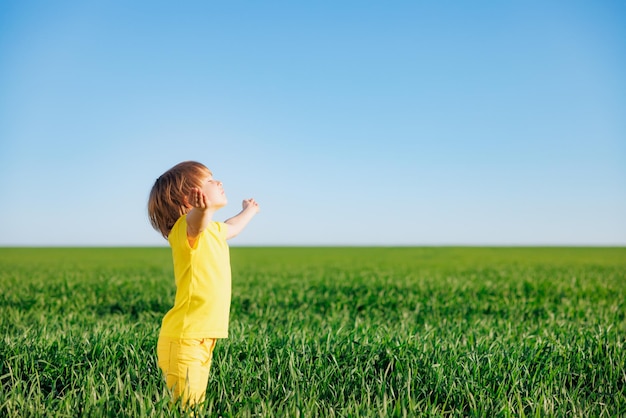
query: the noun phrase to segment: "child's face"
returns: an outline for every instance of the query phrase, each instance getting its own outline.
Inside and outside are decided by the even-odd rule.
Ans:
[[[217,208],[221,208],[227,204],[227,199],[225,193],[223,189],[223,185],[221,181],[213,179],[212,174],[203,179],[201,188],[203,192],[206,196],[208,200],[211,207]]]

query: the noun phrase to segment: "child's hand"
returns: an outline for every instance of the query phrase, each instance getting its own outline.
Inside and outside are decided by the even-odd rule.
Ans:
[[[191,190],[187,200],[189,204],[193,207],[202,210],[206,209],[211,205],[203,191],[198,188],[193,187]]]
[[[243,210],[249,209],[255,211],[257,214],[260,210],[258,203],[252,198],[243,201],[242,204]]]
[[[226,220],[225,222],[228,226],[227,231],[227,239],[230,239],[238,235],[245,227],[249,222],[259,211],[259,206],[256,201],[252,198],[243,200],[242,204],[243,210],[232,218]]]

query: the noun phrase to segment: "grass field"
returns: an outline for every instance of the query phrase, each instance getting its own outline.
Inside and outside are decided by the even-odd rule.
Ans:
[[[206,402],[197,416],[355,417],[362,416],[532,416],[593,417],[626,416],[626,248],[232,248],[233,284],[230,338],[217,344]],[[156,364],[155,347],[161,318],[173,303],[174,285],[169,249],[0,248],[0,417],[70,416],[178,416],[171,408]]]

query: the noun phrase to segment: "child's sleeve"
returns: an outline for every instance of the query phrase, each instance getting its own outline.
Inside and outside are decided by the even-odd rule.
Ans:
[[[187,231],[186,220],[186,215],[182,215],[176,222],[172,228],[168,237],[168,241],[172,248],[179,248],[187,242],[186,229]]]
[[[216,222],[216,225],[219,236],[226,241],[228,229],[228,224],[227,224],[223,222]]]

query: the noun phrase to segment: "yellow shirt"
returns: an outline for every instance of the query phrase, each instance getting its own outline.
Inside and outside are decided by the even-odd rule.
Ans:
[[[187,238],[187,227],[186,214],[175,223],[168,237],[172,250],[176,287],[177,287],[174,307],[165,315],[162,322],[161,335],[176,338],[227,338],[231,293],[231,275],[229,249],[226,240],[227,224],[213,221],[197,238],[192,249]]]

